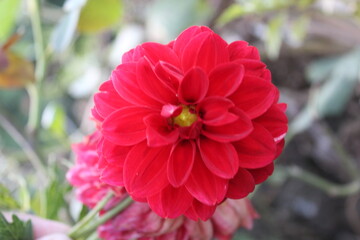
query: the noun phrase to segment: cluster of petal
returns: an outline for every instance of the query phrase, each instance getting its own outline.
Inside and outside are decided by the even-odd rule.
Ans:
[[[251,230],[253,223],[253,219],[258,218],[258,215],[247,198],[236,200],[228,199],[218,206],[213,216],[208,221],[194,221],[182,216],[174,219],[166,219],[160,217],[152,211],[146,203],[137,203],[132,205],[123,212],[107,222],[98,228],[98,234],[102,239],[111,240],[143,239],[150,240],[170,240],[174,239],[181,240],[206,240],[217,239],[226,240],[231,239],[238,228],[243,227]]]
[[[114,186],[124,186],[133,199],[148,203],[151,208],[162,217],[173,218],[184,215],[194,220],[207,220],[213,215],[216,207],[226,199],[242,199],[254,190],[255,185],[266,180],[273,170],[273,162],[282,150],[287,129],[286,104],[278,104],[279,96],[278,89],[272,84],[270,72],[260,58],[257,49],[242,41],[237,41],[229,44],[207,27],[194,26],[187,29],[175,40],[166,45],[155,43],[145,43],[124,54],[122,62],[113,72],[109,80],[103,83],[94,98],[93,116],[100,124],[101,139],[98,148],[102,181]]]
[[[139,202],[134,202],[122,212],[102,225],[98,229],[98,233],[101,238],[107,240],[138,239],[155,239],[164,240],[168,239],[191,240],[204,240],[216,238],[221,239],[231,239],[232,236],[239,227],[251,228],[253,223],[253,219],[259,217],[249,201],[246,197],[245,199],[235,200],[228,199],[219,206],[209,221],[194,221],[182,216],[174,219],[166,219],[160,217],[150,209],[148,204]],[[109,190],[116,191],[117,196],[113,198],[103,211],[103,214],[120,202],[127,195],[123,187],[114,187],[102,182],[100,178],[100,172],[98,169],[99,159],[96,151],[96,147],[100,139],[99,131],[91,135],[82,143],[74,145],[76,157],[76,164],[67,172],[67,177],[70,183],[75,187],[78,199],[83,203],[91,208],[105,196]]]

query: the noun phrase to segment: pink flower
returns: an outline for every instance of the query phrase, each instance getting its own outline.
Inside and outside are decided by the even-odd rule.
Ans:
[[[153,239],[164,240],[168,239],[187,240],[194,240],[211,239],[215,237],[219,239],[230,239],[231,237],[239,227],[251,228],[253,219],[258,217],[249,200],[245,199],[235,200],[228,199],[219,206],[210,220],[206,221],[194,221],[182,216],[174,219],[167,219],[159,217],[156,213],[152,211],[147,203],[134,202],[122,212],[99,227],[98,232],[100,237],[106,240],[137,239]],[[99,140],[99,131],[95,133],[87,137],[84,142],[74,146],[76,157],[76,164],[68,172],[67,177],[70,183],[75,187],[78,199],[91,208],[105,196],[110,189],[115,190],[118,195],[110,201],[102,212],[104,213],[120,202],[127,195],[122,187],[113,187],[101,182],[98,167],[99,158],[95,150]]]
[[[271,82],[271,73],[261,61],[257,49],[240,40],[229,44],[207,27],[194,26],[186,30],[174,41],[166,45],[155,43],[145,43],[123,55],[122,62],[113,72],[109,81],[103,83],[95,97],[94,118],[100,122],[101,140],[99,146],[101,177],[104,182],[114,186],[125,186],[127,192],[137,201],[147,202],[152,209],[162,217],[173,218],[184,215],[194,220],[200,219],[205,220],[210,218],[218,205],[227,198],[240,199],[245,197],[254,190],[254,185],[262,182],[273,172],[273,160],[281,153],[287,128],[287,119],[284,113],[286,105],[278,104],[279,92]]]
[[[98,143],[101,136],[99,132],[96,132],[92,134],[85,138],[84,142],[77,144],[73,144],[73,149],[76,155],[76,162],[75,166],[68,171],[66,177],[70,184],[74,186],[76,191],[76,195],[79,200],[84,204],[91,208],[95,206],[103,197],[105,197],[109,190],[113,190],[115,192],[119,195],[123,195],[123,188],[119,187],[115,187],[99,181],[99,170],[97,169],[99,160],[98,155],[96,149]]]
[[[175,219],[169,219],[161,218],[151,210],[147,204],[136,202],[123,212],[107,222],[98,228],[98,232],[100,237],[106,240],[148,239],[157,240],[209,240],[214,238],[224,240],[231,239],[233,235],[239,227],[244,227],[248,229],[252,229],[253,219],[258,218],[258,215],[247,198],[236,200],[229,199],[219,205],[214,214],[208,221],[194,221],[184,217],[179,217]]]

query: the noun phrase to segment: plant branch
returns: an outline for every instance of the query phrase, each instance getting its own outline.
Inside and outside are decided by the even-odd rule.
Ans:
[[[116,206],[109,211],[104,214],[98,219],[90,224],[85,228],[81,231],[78,232],[75,237],[80,237],[85,238],[92,234],[96,229],[99,226],[103,224],[115,216],[123,210],[132,203],[133,199],[132,201],[131,197],[128,197],[125,199]]]
[[[76,239],[76,235],[77,236],[79,231],[83,228],[96,217],[98,213],[109,201],[114,195],[115,194],[111,191],[109,191],[107,195],[90,211],[87,215],[72,228],[68,234],[68,236],[74,239]]]
[[[28,7],[31,24],[33,33],[35,53],[36,58],[35,77],[36,81],[28,87],[28,89],[30,100],[29,118],[27,126],[29,133],[34,133],[38,127],[40,120],[40,94],[41,84],[45,77],[46,67],[46,60],[45,47],[41,22],[40,7],[40,0],[28,0]]]
[[[40,183],[44,184],[48,183],[47,172],[40,158],[32,147],[27,141],[23,135],[2,115],[4,114],[0,114],[0,124],[2,127],[12,138],[20,147],[22,150],[26,155],[33,166],[37,171],[40,182]]]
[[[356,193],[360,191],[360,179],[356,179],[350,183],[342,184],[336,184],[316,175],[301,168],[296,166],[291,166],[289,167],[284,167],[285,172],[288,176],[293,177],[307,183],[320,189],[324,191],[328,194],[332,196],[348,196]]]

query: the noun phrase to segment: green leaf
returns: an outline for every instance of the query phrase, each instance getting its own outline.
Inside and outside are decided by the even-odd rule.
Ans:
[[[0,42],[2,42],[6,40],[9,36],[15,24],[16,16],[17,13],[19,8],[20,0],[1,0],[0,3]]]
[[[0,209],[7,209],[5,210],[14,209],[18,209],[19,207],[19,205],[17,201],[12,197],[10,192],[4,185],[0,184]]]
[[[46,190],[45,192],[37,192],[32,201],[32,208],[36,214],[42,217],[47,219],[58,220],[58,215],[60,210],[64,205],[65,204],[64,195],[65,192],[63,188],[59,182],[57,182],[53,181]]]
[[[49,130],[56,136],[61,138],[61,137],[65,136],[66,130],[66,115],[64,110],[62,106],[59,104],[52,102],[46,106],[46,107],[43,112],[42,119],[41,123],[44,128]]]
[[[279,15],[270,20],[268,24],[267,30],[265,36],[265,44],[266,52],[269,58],[272,59],[276,59],[279,55],[282,43],[283,35],[282,28],[286,20],[286,15],[284,14],[279,14]]]
[[[78,24],[78,31],[84,33],[95,33],[108,28],[117,23],[120,19],[122,15],[123,8],[121,0],[101,0],[103,1],[95,0],[88,0],[84,7],[82,8]]]
[[[222,25],[224,25],[244,15],[246,11],[245,10],[243,6],[239,4],[232,4],[223,12],[217,20],[217,24]]]
[[[304,40],[306,36],[309,24],[310,24],[310,20],[308,16],[302,16],[292,22],[290,30],[290,35],[292,39],[293,43],[294,43],[299,46]]]
[[[12,215],[12,221],[11,223],[7,221],[3,214],[0,211],[0,239],[7,240],[32,240],[33,238],[33,234],[31,221],[29,220],[25,222],[21,221],[16,215]]]

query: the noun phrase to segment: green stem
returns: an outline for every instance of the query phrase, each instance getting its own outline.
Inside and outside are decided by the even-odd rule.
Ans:
[[[45,78],[46,66],[46,60],[45,47],[42,28],[41,22],[40,7],[40,0],[28,0],[28,4],[29,14],[31,22],[33,34],[36,60],[35,77],[36,81],[33,85],[29,87],[30,105],[28,125],[28,131],[31,133],[35,132],[35,131],[39,125],[40,113],[40,94],[41,84]]]
[[[115,207],[101,216],[100,218],[95,221],[91,223],[83,229],[76,233],[77,234],[69,235],[69,236],[76,239],[77,238],[85,238],[92,234],[96,229],[99,226],[103,224],[115,216],[124,209],[131,204],[133,200],[129,197],[125,199]]]
[[[90,221],[94,219],[98,213],[108,202],[114,195],[115,194],[111,191],[109,191],[107,195],[90,211],[87,215],[72,228],[68,234],[68,236],[75,239],[75,236],[78,235],[78,232],[87,225]]]
[[[33,83],[33,84],[28,85],[27,89],[29,96],[29,116],[27,125],[27,129],[29,133],[34,133],[36,128],[39,124],[40,118],[40,100],[38,84],[37,83]]]
[[[288,175],[289,176],[296,178],[307,183],[320,189],[324,191],[328,194],[332,196],[346,196],[354,194],[360,191],[360,179],[357,179],[349,183],[345,184],[339,184],[333,183],[323,178],[316,175],[296,166],[290,166],[292,167],[287,167],[284,169]]]

